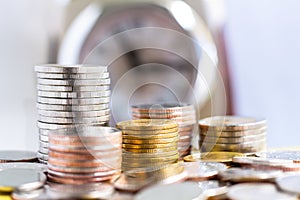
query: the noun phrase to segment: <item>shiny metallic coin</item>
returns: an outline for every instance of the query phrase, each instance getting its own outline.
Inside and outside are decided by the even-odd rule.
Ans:
[[[212,137],[204,136],[206,137],[201,137],[201,141],[207,142],[208,143],[225,144],[234,144],[245,143],[258,141],[266,139],[266,134],[260,134],[258,135],[249,136],[239,137],[231,137],[233,138],[227,137],[228,138],[221,137]]]
[[[58,92],[87,92],[104,91],[109,91],[110,87],[109,85],[91,86],[83,86],[77,85],[67,86],[63,86],[47,85],[43,85],[37,84],[37,90],[41,91]]]
[[[244,157],[236,156],[234,158],[233,156],[232,162],[237,163],[243,165],[256,165],[254,164],[261,165],[267,165],[278,166],[286,164],[293,164],[293,161],[291,160],[285,160],[269,158],[258,157],[254,157],[250,156],[248,157],[242,156]]]
[[[70,128],[74,128],[78,125],[72,124],[58,124],[50,123],[46,123],[39,121],[37,122],[38,128],[46,130],[61,129]],[[106,122],[100,122],[102,123],[88,124],[84,124],[87,126],[106,126],[109,124]]]
[[[64,167],[73,167],[90,168],[101,167],[105,166],[109,166],[113,168],[117,168],[120,164],[118,163],[121,163],[121,157],[113,158],[103,158],[99,159],[82,161],[83,160],[68,160],[53,158],[50,156],[48,160],[48,164]]]
[[[48,142],[48,135],[45,135],[39,134],[39,140],[43,142]]]
[[[235,144],[229,144],[213,143],[209,143],[204,141],[200,141],[199,146],[200,144],[201,151],[205,152],[210,151],[229,151],[245,153],[256,152],[265,150],[266,146],[266,140],[261,140],[259,141],[251,142]]]
[[[46,175],[48,176],[49,181],[58,183],[67,184],[74,184],[79,185],[91,183],[98,182],[108,181],[112,179],[113,177],[114,176],[109,176],[97,177],[81,179],[75,178],[64,177],[54,176],[50,174]]]
[[[36,74],[37,78],[54,79],[98,79],[109,78],[109,74],[108,72],[96,73],[73,73],[75,74],[69,73],[45,73],[37,72]]]
[[[211,117],[203,119],[199,121],[199,126],[201,130],[204,130],[229,131],[244,130],[261,128],[266,126],[266,120],[262,119],[257,119],[248,117],[228,116],[214,116],[216,117]]]
[[[123,154],[123,163],[129,162],[136,163],[148,163],[153,162],[151,163],[156,162],[167,162],[171,160],[172,161],[178,159],[179,157],[178,152],[177,154],[168,156],[166,157],[143,157],[145,158],[141,157],[129,157]]]
[[[163,144],[174,143],[179,141],[179,140],[178,136],[177,139],[175,136],[175,138],[159,139],[123,139],[123,143],[126,144],[142,144],[140,145],[145,144]]]
[[[201,137],[205,137],[207,136],[211,137],[232,138],[238,138],[252,136],[264,134],[268,133],[267,132],[267,128],[265,127],[260,127],[262,128],[248,130],[240,131],[218,131],[208,130],[210,131],[204,130],[200,130],[200,135]]]
[[[198,153],[186,156],[184,159],[187,162],[206,161],[204,162],[230,162],[232,161],[234,157],[239,156],[244,156],[244,154],[235,152],[210,152],[206,153]]]
[[[80,73],[78,74],[85,73],[100,73],[107,72],[107,66],[103,66],[87,65],[88,64],[80,65],[68,65],[50,64],[44,64],[46,65],[41,65],[35,66],[34,70],[37,72],[46,73]]]
[[[48,150],[49,152],[48,148],[42,148],[40,145],[38,152],[42,153],[43,154],[48,154]]]
[[[185,118],[191,118],[195,120],[196,118],[196,114],[194,110],[192,111],[182,112],[164,113],[149,113],[133,112],[132,115],[134,118],[141,119],[149,119],[153,118],[160,119],[167,119],[180,118],[184,117]]]
[[[36,171],[45,172],[47,171],[47,165],[38,163],[21,162],[13,162],[9,163],[0,163],[0,171],[7,169],[15,169],[13,168],[20,169],[28,169]]]
[[[48,168],[53,171],[68,173],[89,173],[104,172],[108,172],[114,170],[116,170],[116,168],[111,168],[110,166],[92,167],[65,167],[57,166],[50,164],[48,164]],[[119,169],[118,167],[117,169]]]
[[[40,196],[44,193],[45,193],[45,188],[41,187],[43,188],[36,189],[31,191],[19,191],[17,190],[12,193],[12,195],[11,195],[14,200],[32,200],[39,199]]]
[[[300,163],[300,151],[270,151],[268,152],[262,152],[256,153],[256,156],[266,158],[274,159],[291,160],[295,162],[296,163]]]
[[[121,149],[121,145],[119,144],[110,144],[98,146],[73,146],[59,145],[55,145],[50,143],[49,145],[49,149],[54,151],[65,152],[79,153],[92,152],[92,153],[97,152],[97,153],[102,152],[112,151],[116,150]]]
[[[235,168],[231,168],[224,171],[219,172],[219,176],[223,181],[242,182],[253,182],[270,181],[275,179],[283,174],[282,171],[278,170],[261,170],[249,169]]]
[[[71,173],[59,172],[48,169],[48,174],[52,174],[53,176],[62,177],[70,178],[81,179],[97,177],[105,177],[114,175],[119,174],[122,172],[119,170],[113,170],[105,172],[86,173]]]
[[[110,111],[110,109],[104,109],[106,110],[90,111],[81,112],[71,111],[52,111],[42,110],[38,110],[38,113],[43,116],[52,117],[63,117],[67,118],[82,117],[95,117],[109,115]]]
[[[135,192],[149,185],[155,181],[155,177],[147,177],[147,179],[136,176],[127,176],[123,174],[117,179],[117,180],[113,182],[114,187],[119,190],[133,192]]]
[[[37,155],[39,160],[48,161],[49,156],[47,155],[49,154],[45,154],[41,152],[38,152]]]
[[[110,96],[110,91],[101,91],[83,92],[61,92],[37,91],[37,95],[41,97],[58,98],[95,98],[106,97]]]
[[[131,106],[131,108],[133,112],[152,113],[163,113],[176,112],[180,112],[189,110],[193,111],[194,110],[194,106],[190,104],[182,103],[164,103],[160,104],[147,104],[135,105]]]
[[[68,140],[52,139],[54,138],[49,139],[49,144],[50,142],[52,146],[58,145],[56,146],[69,146],[73,148],[79,148],[83,146],[86,146],[87,148],[95,146],[110,146],[121,147],[120,144],[122,143],[122,139],[121,137],[117,138],[106,138],[100,137],[102,138],[97,138],[96,140],[88,139],[84,139],[84,137],[81,141],[80,138],[77,140]]]
[[[254,200],[252,199],[261,200],[271,199],[274,200],[294,200],[298,199],[296,195],[293,195],[285,193],[280,192],[276,189],[275,185],[268,183],[244,183],[240,184],[237,184],[233,186],[229,187],[229,189],[227,195],[230,199],[235,200]]]
[[[46,181],[46,175],[38,170],[20,168],[10,168],[12,169],[7,169],[0,171],[0,191],[5,192],[10,192],[14,190],[24,191],[28,191],[36,189],[42,187]]]
[[[122,134],[123,139],[133,139],[131,140],[138,139],[144,139],[146,140],[155,139],[153,140],[158,139],[167,139],[178,138],[178,132],[169,133],[157,134],[150,134],[149,135],[148,130],[146,134],[143,134],[143,132],[138,132],[141,134],[128,134],[124,133],[124,130],[123,132],[123,136]]]
[[[163,130],[167,129],[178,128],[178,125],[171,120],[167,119],[141,119],[137,120],[125,121],[117,123],[116,127],[122,130]]]
[[[41,121],[45,123],[63,124],[93,124],[105,122],[109,122],[107,121],[111,118],[110,117],[109,115],[104,116],[106,115],[95,117],[77,117],[75,116],[74,118],[56,117],[49,117],[40,115],[39,117],[39,121]]]
[[[43,148],[48,149],[49,145],[48,142],[39,141],[39,144],[41,148]]]
[[[161,148],[145,149],[130,148],[122,149],[127,152],[138,153],[157,153],[168,152],[177,150],[177,147],[175,146],[173,147]]]
[[[77,112],[82,112],[95,111],[104,110],[109,108],[109,104],[108,103],[91,105],[57,105],[45,104],[37,103],[37,107],[39,110],[56,111],[60,111]]]
[[[137,200],[159,199],[172,200],[192,199],[196,199],[200,196],[204,194],[204,190],[200,189],[198,183],[196,182],[190,182],[186,182],[176,183],[168,185],[155,185],[147,188],[139,192],[134,199]]]
[[[158,130],[142,130],[144,129],[138,130],[122,130],[123,135],[133,135],[133,136],[137,135],[137,136],[141,135],[145,135],[145,137],[147,136],[162,135],[160,136],[171,134],[171,135],[174,134],[178,134],[178,128],[176,127],[174,128]]]
[[[218,173],[223,171],[227,169],[226,165],[221,163],[213,162],[202,162],[196,161],[198,162],[187,162],[181,163],[182,167],[183,165],[187,173],[187,178],[193,180],[206,180],[217,175]]]
[[[49,183],[48,193],[56,199],[111,199],[114,192],[114,189],[112,185],[107,183],[91,183],[79,185],[67,184],[61,184]]]
[[[142,163],[138,162],[133,163],[131,162],[124,162],[123,160],[122,165],[122,171],[133,170],[133,169],[142,168],[157,167],[161,167],[171,164],[177,163],[178,161],[178,159],[174,159],[176,160],[172,160],[164,162],[146,162]]]
[[[128,158],[157,158],[170,157],[168,156],[178,155],[178,150],[171,151],[169,152],[153,153],[136,153],[128,152],[125,150],[123,150],[122,154]]]
[[[299,197],[300,191],[300,175],[298,174],[291,174],[293,175],[288,175],[281,177],[280,177],[276,179],[276,183],[279,187],[282,190],[286,192],[297,194]]]
[[[105,79],[76,79],[72,80],[70,79],[66,80],[52,79],[44,79],[38,78],[37,80],[37,84],[44,85],[69,86],[77,85],[84,86],[96,86],[109,85],[111,81],[110,80],[109,78]]]
[[[177,141],[172,143],[160,144],[143,144],[139,145],[131,144],[124,144],[123,142],[122,147],[126,149],[128,149],[126,148],[133,149],[151,149],[160,148],[177,147],[178,145]]]
[[[0,151],[0,163],[13,162],[33,162],[37,161],[37,157],[35,152],[27,151]]]
[[[187,117],[189,118],[175,118],[169,119],[176,123],[180,126],[183,126],[192,125],[196,123],[196,120],[193,118]],[[133,120],[146,119],[151,120],[155,119],[159,120],[168,119],[170,118],[141,118],[133,116],[133,118],[132,116]]]
[[[96,98],[92,98],[72,99],[73,98],[67,99],[61,99],[51,98],[41,97],[37,97],[37,102],[40,103],[45,104],[62,105],[76,105],[74,106],[81,105],[89,105],[100,104],[109,103],[110,99],[109,97]]]

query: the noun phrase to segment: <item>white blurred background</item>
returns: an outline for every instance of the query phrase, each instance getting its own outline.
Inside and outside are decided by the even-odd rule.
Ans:
[[[205,7],[207,21],[214,30],[214,22],[219,27],[215,29],[224,35],[232,98],[232,109],[234,114],[249,116],[265,117],[268,121],[268,145],[274,147],[299,145],[300,136],[298,130],[300,92],[299,94],[300,78],[299,58],[300,52],[300,1],[296,0],[218,0],[210,7]],[[0,85],[1,96],[0,103],[0,150],[19,149],[38,150],[38,132],[36,126],[36,120],[37,116],[35,106],[36,95],[35,88],[35,78],[33,68],[35,64],[55,62],[59,42],[68,24],[69,18],[76,14],[76,8],[71,13],[68,4],[73,1],[57,0],[40,1],[36,0],[19,1],[15,0],[0,0],[0,58],[1,62]],[[222,25],[217,24],[216,16],[222,17]]]

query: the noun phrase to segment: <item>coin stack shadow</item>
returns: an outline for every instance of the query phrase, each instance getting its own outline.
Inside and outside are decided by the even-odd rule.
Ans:
[[[163,103],[161,104],[150,104],[134,105],[131,107],[132,115],[133,119],[170,119],[178,123],[179,127],[178,133],[179,135],[178,149],[180,158],[190,154],[191,148],[191,144],[193,136],[194,130],[196,130],[196,115],[195,110],[193,105],[184,103]]]
[[[107,71],[107,67],[102,66],[80,65],[71,65],[67,66],[54,64],[50,64],[44,65],[35,66],[35,68],[37,79],[37,105],[38,113],[39,145],[38,157],[40,162],[47,163],[48,155],[48,131],[63,128],[71,128],[78,124],[92,125],[107,126],[109,121],[110,113],[109,105],[110,95],[109,87],[110,83],[109,73]]]
[[[80,127],[69,129],[53,130],[49,135],[49,148],[48,171],[48,177],[50,181],[66,184],[81,184],[111,180],[114,176],[120,174],[121,170],[122,150],[122,132],[117,129],[109,127],[89,126],[91,127]]]
[[[200,137],[199,143],[200,151],[205,152],[218,152],[223,151],[228,152],[251,153],[263,151],[266,149],[266,134],[267,127],[266,120],[264,120],[246,117],[230,116],[216,116],[203,119],[199,121]]]
[[[139,120],[125,121],[117,123],[117,128],[122,130],[123,143],[122,145],[123,149],[122,158],[122,170],[127,171],[139,168],[143,168],[160,167],[168,164],[177,163],[179,156],[178,149],[178,125],[171,120],[155,119],[141,119]]]

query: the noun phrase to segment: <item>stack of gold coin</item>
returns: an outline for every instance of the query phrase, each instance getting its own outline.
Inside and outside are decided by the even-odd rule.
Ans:
[[[150,104],[136,105],[132,106],[132,113],[133,119],[171,119],[179,125],[179,132],[178,130],[179,137],[178,148],[180,157],[182,158],[190,153],[191,147],[191,143],[196,124],[196,115],[195,111],[194,106],[190,104],[180,103],[164,103],[162,104]]]
[[[67,184],[81,184],[95,182],[106,181],[112,179],[115,175],[120,173],[121,169],[122,151],[122,133],[117,129],[109,127],[89,126],[91,127],[79,127],[67,129],[53,130],[49,134],[49,147],[48,170],[48,177],[50,181]]]
[[[39,116],[38,117],[39,139],[40,145],[38,155],[40,161],[46,164],[48,157],[48,130],[67,128],[72,128],[75,124],[96,125],[107,125],[110,117],[109,103],[110,89],[109,91],[110,79],[107,71],[107,67],[101,66],[79,65],[72,65],[68,66],[52,64],[47,65],[43,65],[35,66],[35,69],[37,77],[37,107]]]
[[[250,153],[262,151],[266,150],[266,120],[251,118],[247,117],[229,116],[217,116],[199,120],[200,136],[199,145],[202,152],[219,151],[224,151],[246,153]]]
[[[125,171],[138,168],[157,167],[177,162],[179,157],[178,150],[178,124],[171,120],[155,119],[141,119],[139,120],[125,121],[117,123],[117,128],[122,129],[123,145],[122,170]]]

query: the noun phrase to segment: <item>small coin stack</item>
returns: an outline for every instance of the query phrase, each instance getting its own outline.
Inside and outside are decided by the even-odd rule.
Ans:
[[[35,69],[37,77],[37,105],[39,117],[38,122],[40,147],[38,154],[39,160],[44,163],[47,163],[48,155],[48,130],[67,128],[72,128],[75,124],[96,125],[108,125],[109,118],[110,116],[109,103],[110,89],[109,91],[110,79],[107,71],[107,67],[102,66],[76,65],[67,66],[61,65],[49,64],[45,65],[35,66]]]
[[[178,124],[171,120],[155,119],[141,119],[139,120],[125,121],[117,123],[117,128],[122,130],[123,143],[122,170],[126,171],[138,168],[159,167],[168,164],[176,163],[179,157],[178,150]]]
[[[266,120],[262,120],[253,118],[232,116],[217,116],[204,119],[199,121],[200,135],[199,145],[202,152],[219,151],[237,152],[244,153],[250,153],[262,151],[266,150]]]
[[[66,184],[81,184],[104,181],[112,179],[117,174],[121,172],[122,146],[122,133],[116,128],[95,126],[93,127],[80,127],[69,129],[53,130],[49,135],[49,148],[48,171],[48,177],[51,181]]]
[[[132,106],[132,113],[133,119],[171,119],[176,122],[179,126],[178,134],[179,134],[178,150],[181,159],[182,158],[190,153],[191,147],[191,143],[196,123],[196,116],[194,106],[190,104],[180,103],[164,103],[162,104],[150,104],[136,105]]]

